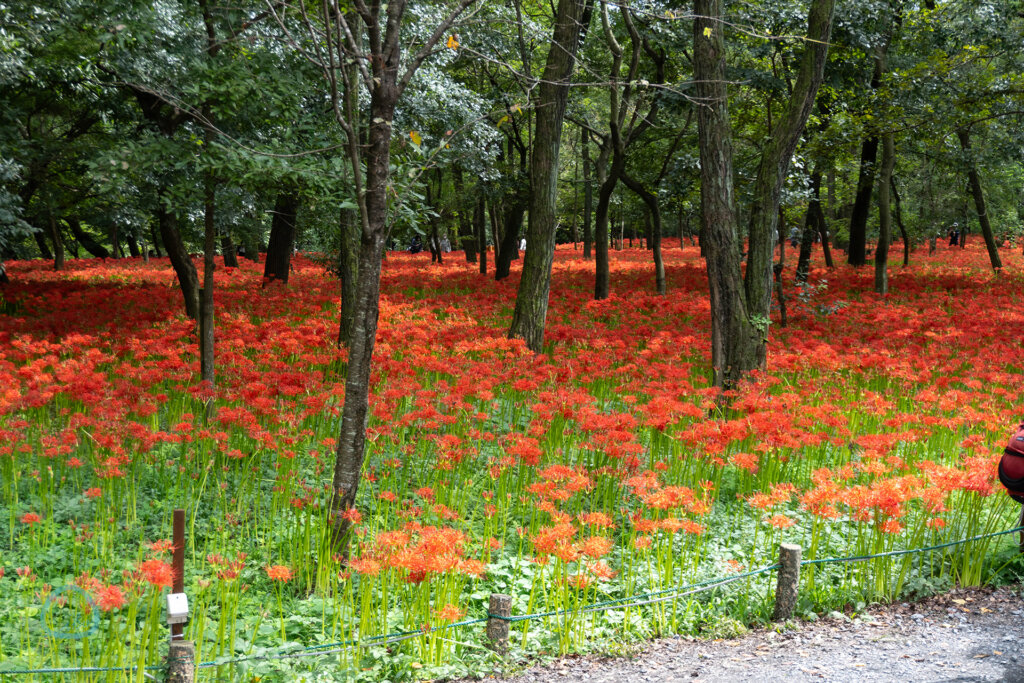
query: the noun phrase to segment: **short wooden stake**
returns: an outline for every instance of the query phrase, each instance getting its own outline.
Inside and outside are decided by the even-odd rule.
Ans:
[[[168,656],[168,669],[166,683],[195,683],[195,650],[194,645],[191,641],[173,640],[170,644]]]
[[[791,617],[797,601],[800,567],[801,549],[799,545],[784,543],[780,544],[778,577],[774,609],[772,620],[777,621],[785,620]]]
[[[489,616],[486,630],[490,648],[503,656],[507,654],[509,645],[510,622],[506,619],[511,616],[511,596],[504,594],[491,594],[489,604]]]

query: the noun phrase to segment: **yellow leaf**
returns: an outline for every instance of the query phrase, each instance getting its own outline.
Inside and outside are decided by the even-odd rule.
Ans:
[[[501,118],[497,123],[496,127],[500,129],[501,126],[509,120],[509,117],[506,115]]]
[[[453,50],[457,50],[460,44],[455,35],[450,35],[446,43],[446,47]]]
[[[709,39],[712,37],[713,32],[711,27],[705,27],[704,31],[703,32],[704,36]]]
[[[416,131],[410,131],[409,136],[414,145],[420,146],[422,142],[422,138],[420,134]]]

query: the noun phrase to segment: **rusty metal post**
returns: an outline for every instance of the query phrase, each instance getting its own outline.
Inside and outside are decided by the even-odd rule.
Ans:
[[[184,593],[183,575],[185,542],[184,544],[185,514],[183,509],[175,509],[173,513],[173,553],[172,557],[173,593]],[[183,624],[172,624],[171,630],[172,641],[183,638]]]
[[[510,623],[507,618],[511,616],[511,596],[504,594],[491,594],[489,604],[488,620],[486,630],[490,648],[503,656],[507,654],[509,647],[509,641]]]

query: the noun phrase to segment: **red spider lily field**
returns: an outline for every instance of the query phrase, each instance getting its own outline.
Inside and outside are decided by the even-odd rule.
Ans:
[[[799,543],[807,560],[925,547],[1014,527],[1019,508],[1000,488],[995,470],[1007,435],[1021,417],[1024,279],[1018,251],[1004,251],[1005,273],[992,275],[981,244],[914,253],[912,266],[893,270],[889,296],[873,294],[870,269],[814,267],[807,287],[793,287],[791,269],[784,273],[789,325],[771,327],[768,368],[723,403],[711,385],[708,282],[697,247],[666,244],[667,296],[656,295],[649,251],[612,252],[612,298],[592,301],[593,266],[568,245],[557,250],[544,355],[506,338],[519,274],[497,283],[454,255],[438,266],[423,255],[390,254],[384,263],[367,458],[357,505],[350,513],[357,535],[347,564],[329,552],[328,504],[347,357],[337,346],[339,284],[317,261],[299,258],[289,286],[262,286],[262,265],[216,270],[217,388],[200,384],[197,342],[167,260],[76,260],[60,273],[43,262],[7,262],[11,283],[0,292],[0,669],[160,666],[168,650],[163,597],[171,583],[171,510],[187,510],[185,586],[192,611],[184,635],[195,643],[201,678],[212,680],[419,680],[488,673],[498,665],[481,625],[492,592],[512,595],[512,614],[541,616],[511,623],[512,658],[600,650],[661,634],[728,635],[771,617],[774,573],[760,574],[705,593],[652,601],[624,600],[772,565],[780,542]],[[1012,535],[927,552],[805,567],[796,611],[800,618],[965,585],[1015,580],[1024,570]],[[143,680],[142,669],[66,674],[66,680]],[[207,420],[204,407],[212,392],[217,412]],[[608,600],[622,600],[614,609],[587,610]]]

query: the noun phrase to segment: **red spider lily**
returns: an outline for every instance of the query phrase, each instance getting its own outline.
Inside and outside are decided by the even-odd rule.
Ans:
[[[267,575],[271,580],[284,583],[292,579],[294,575],[292,570],[289,567],[281,565],[273,565],[266,568]]]
[[[171,587],[173,584],[173,571],[170,564],[158,559],[151,559],[143,562],[138,566],[144,581],[155,587]]]

